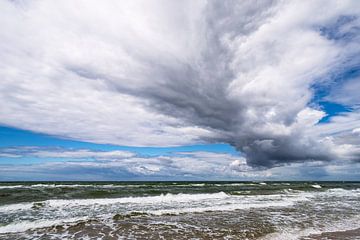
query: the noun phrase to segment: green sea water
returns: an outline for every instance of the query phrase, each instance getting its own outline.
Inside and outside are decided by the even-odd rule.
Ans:
[[[0,187],[0,239],[315,239],[327,232],[352,231],[351,239],[357,239],[360,216],[360,182],[1,182]]]

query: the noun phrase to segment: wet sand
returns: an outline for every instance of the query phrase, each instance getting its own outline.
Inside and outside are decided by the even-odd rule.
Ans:
[[[360,228],[358,228],[356,229],[344,231],[326,232],[319,234],[313,234],[306,237],[302,238],[302,240],[345,240],[359,240],[360,238]]]

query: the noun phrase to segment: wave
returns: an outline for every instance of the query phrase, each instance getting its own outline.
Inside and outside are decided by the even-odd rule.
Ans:
[[[32,185],[6,185],[0,186],[0,189],[10,189],[23,188],[27,189],[38,188],[55,188],[72,187],[72,188],[79,187],[94,187],[97,185],[89,185],[75,184],[69,185],[65,184],[61,185],[62,184],[36,184]]]
[[[192,203],[199,202],[204,204],[208,202],[215,203],[225,200],[228,202],[238,202],[244,204],[259,200],[264,201],[280,201],[281,199],[285,200],[289,198],[302,200],[321,195],[342,196],[352,196],[356,197],[360,195],[360,189],[346,190],[347,189],[337,188],[329,189],[322,192],[307,192],[296,190],[290,189],[284,189],[281,193],[264,195],[259,194],[257,195],[251,195],[243,194],[247,191],[234,191],[228,194],[224,192],[210,193],[186,194],[188,193],[171,194],[171,193],[154,196],[120,197],[122,198],[101,198],[79,199],[54,199],[38,202],[28,202],[4,205],[0,206],[0,212],[20,211],[38,208],[39,206],[47,208],[72,207],[78,206],[101,205],[124,204],[141,204],[154,205],[161,204],[184,203]]]
[[[163,209],[146,211],[146,213],[156,215],[166,215],[170,214],[173,215],[177,215],[187,213],[199,213],[206,212],[225,211],[244,210],[242,209],[258,208],[281,207],[286,207],[294,205],[297,201],[306,201],[306,198],[301,197],[299,198],[287,199],[283,199],[280,201],[267,202],[249,203],[232,203],[224,205],[219,205],[204,207],[177,208],[171,209]]]
[[[6,186],[0,186],[0,189],[7,189],[20,188],[24,188],[27,186],[21,185],[10,185]]]
[[[9,233],[13,233],[24,232],[28,230],[35,229],[50,227],[58,225],[62,225],[66,224],[71,225],[77,224],[80,221],[84,221],[88,220],[88,217],[79,217],[77,218],[71,218],[59,220],[45,220],[45,219],[33,221],[21,221],[16,223],[12,223],[4,226],[0,226],[0,234]]]
[[[145,196],[114,198],[70,199],[55,199],[38,202],[32,202],[4,205],[0,207],[1,214],[12,216],[16,219],[30,219],[22,216],[39,219],[31,222],[18,220],[5,226],[0,226],[0,233],[25,231],[29,229],[47,227],[58,224],[71,223],[91,217],[92,218],[105,220],[114,219],[114,215],[125,216],[127,217],[138,216],[140,212],[144,217],[150,215],[173,215],[193,213],[231,211],[255,208],[262,208],[289,207],[304,201],[318,201],[327,197],[360,196],[360,189],[349,190],[338,188],[335,188],[324,191],[300,191],[289,189],[281,193],[265,195],[232,195],[224,192],[210,193],[187,194],[183,193],[175,194],[163,194],[155,196]],[[311,229],[303,230],[297,230],[285,229],[276,233],[276,237],[271,238],[270,234],[267,239],[292,239],[291,236],[298,236],[299,232],[304,231],[300,234],[314,233]],[[137,214],[130,214],[135,211]]]
[[[140,187],[149,186],[147,185],[138,185],[126,184],[122,185],[114,184],[107,184],[103,185],[97,184],[36,184],[32,185],[4,185],[0,186],[0,189],[15,189],[19,188],[28,189],[47,188],[116,188],[135,187]]]
[[[219,200],[224,199],[231,196],[223,192],[217,193],[190,194],[182,194],[184,193],[176,194],[163,194],[156,196],[133,197],[113,198],[107,198],[85,199],[58,199],[48,200],[41,202],[44,206],[57,208],[58,207],[86,206],[89,205],[99,205],[122,204],[130,203],[147,204],[154,204],[159,203],[170,202],[174,203],[176,202],[180,203],[189,202],[211,200]],[[0,206],[0,211],[3,212],[23,210],[27,210],[32,208],[34,204],[38,204],[40,202],[34,202],[30,203],[26,203],[12,204]]]
[[[127,209],[128,216],[132,217],[134,211],[145,215],[175,215],[187,213],[198,213],[212,211],[231,211],[241,209],[279,207],[284,207],[292,205],[299,201],[307,201],[306,195],[288,195],[248,196],[239,196],[229,195],[223,192],[217,193],[195,194],[169,194],[156,196],[140,197],[135,197],[96,199],[49,200],[41,202],[18,204],[14,204],[6,206],[2,206],[1,210],[9,211],[30,210],[30,212],[34,211],[34,206],[41,205],[40,210],[44,209],[47,213],[41,216],[47,216],[50,212],[55,220],[44,220],[43,218],[32,222],[28,221],[22,221],[4,226],[0,227],[0,233],[20,232],[36,228],[42,228],[67,223],[72,223],[81,220],[85,220],[90,212],[94,209],[99,209],[100,205],[105,205],[119,204],[118,206],[122,207],[126,205],[131,207]],[[81,215],[76,218],[67,218],[65,213],[73,214],[76,208]],[[100,217],[104,220],[110,216],[100,211],[98,216],[91,214],[92,217]],[[115,208],[108,213],[113,212],[111,216],[122,209]],[[57,219],[65,217],[65,220]],[[57,211],[60,213],[58,216]]]
[[[23,210],[31,209],[31,208],[33,205],[33,203],[21,203],[17,204],[11,204],[0,206],[0,212],[9,212]]]
[[[342,232],[359,229],[360,214],[356,216],[348,219],[344,219],[340,221],[336,221],[332,222],[327,221],[324,227],[311,227],[303,229],[281,229],[277,232],[269,234],[260,239],[263,240],[296,240],[300,239],[305,238],[311,235],[319,235],[323,233],[330,232]]]
[[[120,204],[124,206],[127,204],[132,204],[146,206],[157,209],[148,213],[158,214],[164,210],[164,214],[168,213],[171,214],[190,212],[196,212],[229,210],[241,209],[255,207],[285,206],[290,205],[297,201],[304,201],[308,199],[309,195],[302,194],[302,195],[297,194],[257,195],[246,196],[236,195],[230,195],[223,192],[216,193],[188,194],[164,194],[156,196],[134,197],[112,198],[84,199],[56,199],[39,202],[12,204],[0,206],[0,212],[8,213],[9,212],[24,211],[45,208],[58,209],[90,206],[113,205]],[[170,210],[158,209],[164,207],[165,205],[172,206],[182,206],[187,203],[194,205],[202,205],[200,206],[185,208],[175,208]]]
[[[255,186],[259,184],[254,183],[225,183],[223,184],[214,184],[214,186]]]
[[[185,194],[181,193],[177,194],[163,194],[156,196],[134,197],[112,198],[88,199],[66,200],[50,200],[46,201],[48,205],[56,207],[66,206],[73,205],[92,205],[96,204],[101,205],[105,205],[123,203],[130,203],[149,204],[164,203],[164,202],[168,203],[170,202],[175,203],[175,202],[179,203],[199,201],[212,200],[216,199],[219,200],[229,197],[229,195],[223,192],[215,193],[191,194]]]

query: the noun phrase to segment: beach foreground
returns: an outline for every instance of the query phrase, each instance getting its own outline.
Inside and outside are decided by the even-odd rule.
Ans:
[[[360,182],[269,182],[265,183],[255,182],[87,182],[44,182],[30,183],[0,183],[0,239],[360,239]]]

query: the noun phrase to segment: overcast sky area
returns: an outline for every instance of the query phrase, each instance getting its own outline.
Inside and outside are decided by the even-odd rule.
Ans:
[[[45,1],[41,0],[0,0],[0,181],[23,180],[360,180],[360,0],[271,1],[183,0],[179,1],[158,0],[104,1],[82,0]]]

